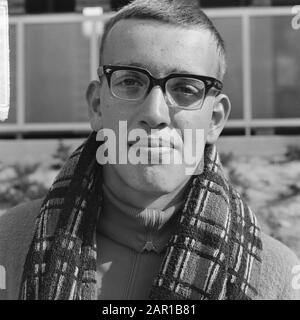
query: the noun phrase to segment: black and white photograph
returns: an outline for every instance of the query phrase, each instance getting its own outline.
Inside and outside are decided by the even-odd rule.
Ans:
[[[300,0],[0,0],[0,300],[103,300],[99,318],[122,316],[126,318],[169,315],[196,316],[201,314],[201,300],[300,300]],[[135,306],[134,301],[146,301],[143,308]]]

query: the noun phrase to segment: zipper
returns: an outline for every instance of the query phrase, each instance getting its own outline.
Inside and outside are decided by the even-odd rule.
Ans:
[[[146,236],[146,241],[142,251],[146,251],[145,250],[148,252],[152,251],[156,251],[156,247],[154,246],[153,241],[151,230],[148,230]]]
[[[127,289],[125,293],[125,298],[126,300],[130,300],[132,295],[136,277],[135,277],[138,267],[141,258],[141,254],[133,251],[133,262],[129,278],[128,283]]]
[[[142,255],[145,250],[149,252],[155,249],[153,242],[151,231],[152,230],[147,230],[146,239],[146,240],[142,253],[138,252],[132,250],[133,257],[133,261],[131,271],[129,276],[128,285],[125,294],[125,299],[127,300],[131,300],[135,286],[136,276],[140,262],[142,258]]]

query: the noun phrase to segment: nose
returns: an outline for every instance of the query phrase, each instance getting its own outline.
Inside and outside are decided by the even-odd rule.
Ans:
[[[167,126],[169,126],[171,121],[170,118],[169,108],[166,102],[162,89],[158,86],[152,88],[148,95],[141,105],[140,111],[138,115],[139,119],[138,120],[141,126],[152,129],[161,129]]]

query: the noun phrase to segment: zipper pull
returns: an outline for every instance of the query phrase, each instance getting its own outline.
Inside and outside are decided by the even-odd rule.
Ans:
[[[149,251],[147,252],[153,251],[157,251],[156,247],[153,245],[152,241],[147,241],[142,250],[143,251]]]

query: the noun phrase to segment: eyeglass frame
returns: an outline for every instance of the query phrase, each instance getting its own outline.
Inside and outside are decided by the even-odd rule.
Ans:
[[[204,102],[209,92],[212,88],[216,88],[216,96],[220,94],[223,88],[223,83],[219,80],[215,78],[207,76],[193,74],[177,73],[172,73],[162,78],[157,78],[152,75],[149,71],[145,69],[140,67],[120,65],[100,65],[97,70],[97,72],[100,82],[102,75],[105,75],[107,80],[108,85],[112,95],[117,98],[121,100],[128,101],[139,101],[145,99],[149,94],[154,87],[159,86],[162,90],[165,96],[166,94],[166,84],[169,79],[180,77],[189,78],[199,80],[203,82],[205,87],[204,95],[199,108],[192,108],[189,110],[201,109]],[[121,98],[115,95],[111,89],[111,77],[114,71],[118,71],[120,70],[126,70],[137,71],[142,73],[146,75],[150,81],[148,88],[143,97],[139,99],[127,99]],[[173,107],[188,110],[190,108],[176,105],[171,105]]]

